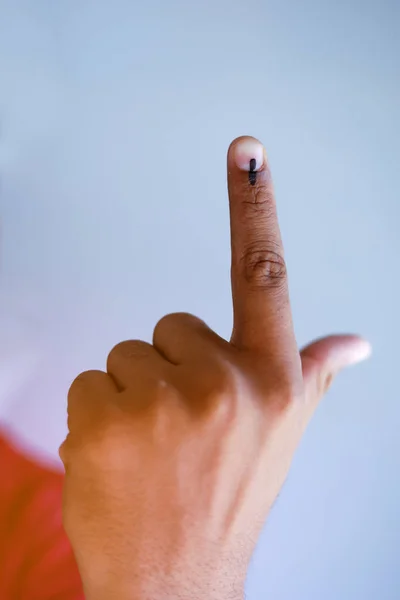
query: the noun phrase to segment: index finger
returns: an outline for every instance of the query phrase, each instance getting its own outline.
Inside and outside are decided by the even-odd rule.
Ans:
[[[261,143],[253,137],[240,137],[233,141],[228,152],[228,185],[230,208],[232,263],[231,271],[234,317],[234,324],[231,342],[238,347],[254,351],[285,360],[298,355],[293,329],[288,290],[287,274],[271,176],[265,151]]]

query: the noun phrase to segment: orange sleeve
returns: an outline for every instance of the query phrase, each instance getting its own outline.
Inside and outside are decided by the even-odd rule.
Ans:
[[[30,542],[27,551],[26,559],[23,564],[20,575],[21,586],[20,591],[20,597],[27,600],[83,600],[84,596],[78,571],[70,545],[62,526],[61,502],[62,488],[60,481],[50,479],[44,481],[35,489],[31,498],[26,516],[26,531],[24,535],[29,535]]]
[[[0,436],[0,600],[84,600],[80,578],[71,547],[62,525],[62,492],[63,476],[56,472],[31,460]]]

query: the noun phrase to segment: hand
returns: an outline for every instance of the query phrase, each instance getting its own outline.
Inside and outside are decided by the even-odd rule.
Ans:
[[[262,145],[254,138],[239,138],[231,144],[228,154],[228,183],[230,199],[234,324],[231,342],[225,341],[194,316],[183,314],[166,315],[156,326],[152,345],[139,341],[127,341],[117,345],[108,356],[107,372],[90,371],[80,375],[71,386],[68,401],[69,433],[59,452],[66,470],[64,497],[64,523],[78,561],[87,599],[234,600],[242,598],[247,567],[264,521],[287,475],[294,451],[319,401],[336,374],[343,367],[368,357],[370,344],[355,336],[335,336],[317,341],[299,353],[293,331],[286,272],[269,168]]]

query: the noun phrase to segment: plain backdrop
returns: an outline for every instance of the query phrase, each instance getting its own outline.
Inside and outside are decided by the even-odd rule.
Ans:
[[[81,370],[104,367],[108,350],[123,338],[151,339],[153,325],[165,313],[184,310],[197,314],[222,335],[229,336],[232,318],[229,275],[229,231],[225,165],[227,146],[236,135],[251,134],[265,142],[272,166],[287,257],[296,330],[300,345],[323,333],[353,331],[365,335],[375,347],[372,360],[341,375],[317,412],[296,457],[292,471],[263,533],[248,579],[249,600],[394,600],[400,598],[400,405],[397,384],[399,364],[399,209],[400,3],[395,0],[190,1],[0,0],[0,139],[1,295],[2,419],[33,452],[55,457],[66,430],[65,408],[68,385]]]

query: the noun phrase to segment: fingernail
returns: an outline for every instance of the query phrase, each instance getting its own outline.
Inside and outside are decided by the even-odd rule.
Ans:
[[[364,361],[370,357],[372,353],[372,346],[368,341],[363,339],[359,339],[356,343],[348,348],[346,359],[346,362],[349,366],[357,364]]]
[[[264,161],[264,150],[261,143],[254,139],[246,139],[237,143],[234,148],[234,153],[235,161],[239,169],[250,172],[254,172],[260,169]]]

